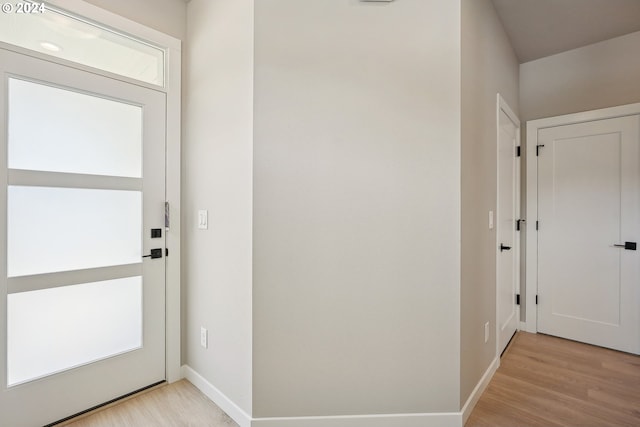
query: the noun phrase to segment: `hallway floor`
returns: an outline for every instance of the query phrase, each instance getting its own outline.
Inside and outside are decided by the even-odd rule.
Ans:
[[[519,332],[501,359],[501,365],[473,411],[465,427],[562,426],[600,427],[605,426],[640,426],[640,356],[624,353],[545,335]]]

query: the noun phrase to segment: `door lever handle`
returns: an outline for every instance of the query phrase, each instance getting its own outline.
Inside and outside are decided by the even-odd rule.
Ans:
[[[511,247],[509,246],[507,246],[501,243],[500,246],[500,250],[501,252],[507,250],[507,251],[511,249]]]
[[[150,253],[151,254],[142,256],[144,258],[149,258],[153,259],[162,258],[162,249],[160,248],[156,249],[151,249]]]
[[[623,244],[615,244],[612,246],[616,247],[623,248],[626,250],[633,250],[633,251],[637,250],[637,243],[635,242],[626,242]]]

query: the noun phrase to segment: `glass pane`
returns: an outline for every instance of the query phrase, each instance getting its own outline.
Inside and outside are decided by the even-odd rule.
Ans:
[[[9,123],[8,168],[32,170],[132,177],[142,177],[142,107],[16,79],[9,79]]]
[[[141,262],[142,248],[142,192],[131,191],[8,186],[8,273],[9,277],[136,263]]]
[[[14,385],[142,347],[142,277],[126,278],[8,295],[8,385]]]
[[[42,13],[0,13],[0,41],[15,45],[103,70],[160,86],[164,86],[164,51],[161,49],[93,24],[69,16],[48,8]]]

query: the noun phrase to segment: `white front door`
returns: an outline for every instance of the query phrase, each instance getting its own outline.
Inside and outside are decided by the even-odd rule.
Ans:
[[[3,219],[0,223],[0,362],[0,425],[15,427],[41,426],[59,420],[165,379],[165,262],[164,209],[165,189],[165,95],[159,92],[0,48],[0,210]]]
[[[497,231],[497,313],[498,339],[498,352],[502,353],[515,333],[519,322],[516,301],[516,295],[519,282],[519,236],[517,230],[518,226],[519,202],[519,158],[517,152],[519,125],[504,110],[500,108],[498,120],[498,194]]]
[[[640,116],[635,115],[553,127],[539,130],[538,185],[538,331],[574,340],[634,353],[640,353],[640,254],[633,245],[640,239]]]

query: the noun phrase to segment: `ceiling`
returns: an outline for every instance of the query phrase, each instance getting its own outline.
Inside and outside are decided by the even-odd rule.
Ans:
[[[497,12],[501,19],[519,60],[522,63],[634,32],[640,31],[640,0],[492,0]]]

